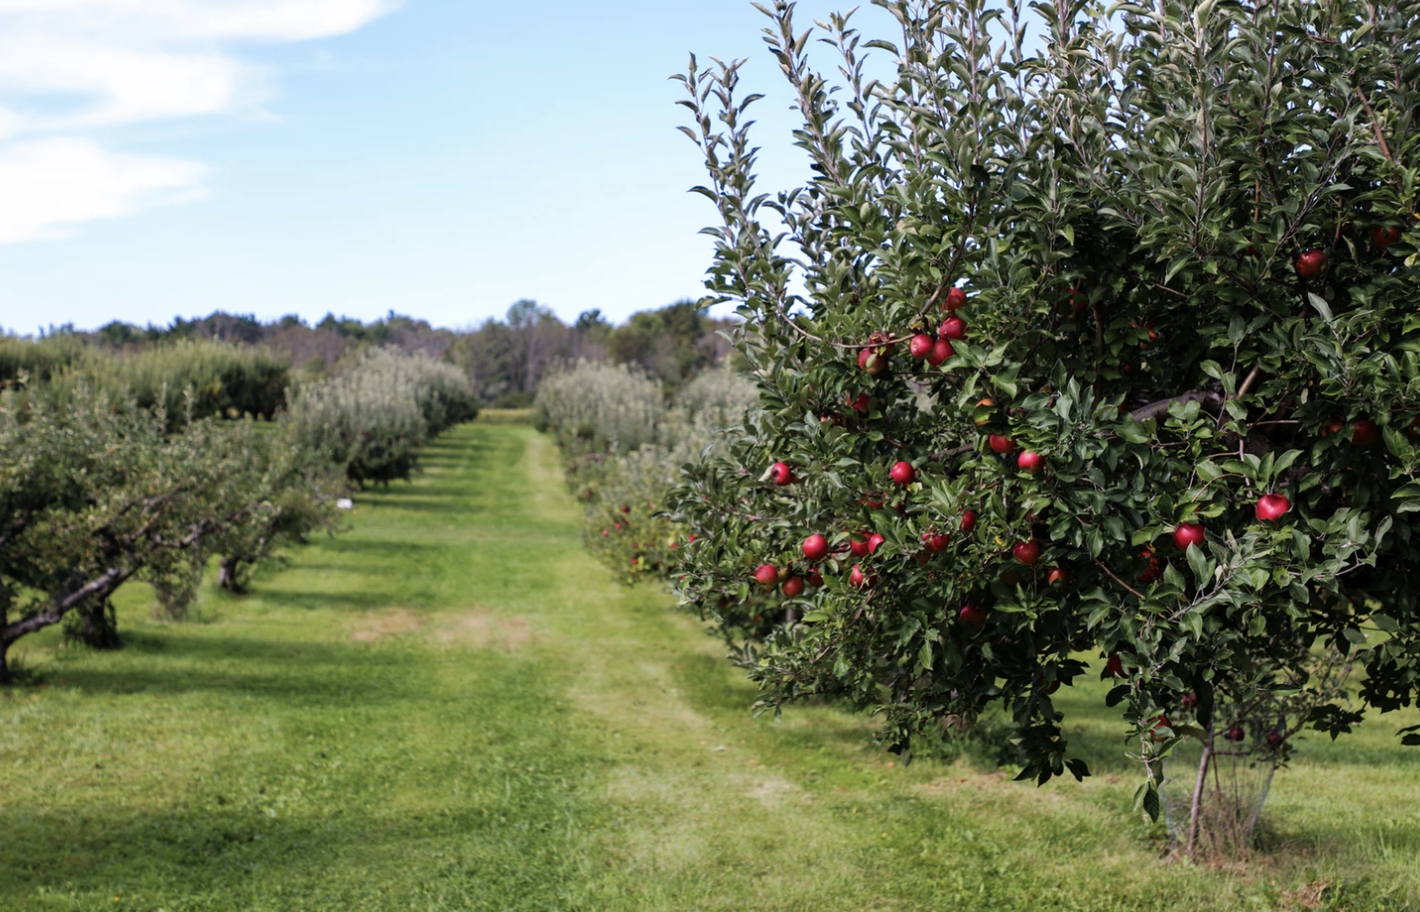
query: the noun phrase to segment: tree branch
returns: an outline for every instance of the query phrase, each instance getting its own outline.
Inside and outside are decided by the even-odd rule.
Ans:
[[[1217,393],[1209,391],[1191,391],[1181,395],[1155,402],[1134,410],[1130,414],[1133,419],[1138,422],[1160,418],[1168,414],[1170,406],[1175,403],[1198,402],[1210,408],[1219,408],[1223,403],[1223,397]]]

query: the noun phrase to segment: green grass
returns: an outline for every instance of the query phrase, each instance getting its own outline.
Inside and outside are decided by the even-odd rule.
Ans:
[[[581,549],[577,508],[566,494],[552,445],[525,425],[461,426],[428,449],[425,473],[413,483],[359,496],[348,534],[303,548],[286,569],[260,577],[245,599],[206,592],[194,622],[153,622],[150,595],[140,586],[123,592],[120,609],[127,648],[108,654],[62,649],[51,632],[17,648],[30,681],[0,695],[0,907],[9,910],[681,910],[1040,910],[1289,909],[1296,889],[1325,882],[1321,909],[1420,909],[1420,754],[1399,749],[1392,731],[1416,716],[1379,720],[1337,745],[1310,738],[1294,768],[1278,775],[1269,809],[1269,850],[1245,866],[1199,869],[1162,862],[1158,837],[1128,812],[1136,772],[1122,757],[1121,729],[1089,686],[1069,696],[1073,735],[1100,775],[1033,789],[976,760],[898,766],[867,743],[868,722],[823,706],[791,710],[780,723],[748,714],[753,693],[705,634],[652,587],[622,590]]]

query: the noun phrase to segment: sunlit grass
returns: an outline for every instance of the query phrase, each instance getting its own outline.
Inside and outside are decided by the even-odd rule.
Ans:
[[[1100,774],[1083,784],[1020,785],[979,757],[901,767],[867,742],[871,722],[823,706],[791,709],[780,722],[748,714],[753,693],[709,638],[652,586],[621,590],[581,549],[577,508],[565,492],[555,451],[528,427],[475,425],[456,429],[428,450],[424,476],[358,498],[349,533],[302,549],[289,568],[262,576],[243,600],[207,592],[193,622],[153,622],[150,595],[140,586],[122,593],[121,622],[129,645],[113,654],[61,650],[52,632],[19,647],[29,683],[0,696],[0,907],[30,909],[912,910],[1286,909],[1288,891],[1325,881],[1324,909],[1415,909],[1420,888],[1420,754],[1398,748],[1393,729],[1416,718],[1377,720],[1337,745],[1313,737],[1292,769],[1278,775],[1269,809],[1269,850],[1244,867],[1199,870],[1160,861],[1157,835],[1128,812],[1136,771],[1122,757],[1122,731],[1093,684],[1062,692],[1073,739]]]

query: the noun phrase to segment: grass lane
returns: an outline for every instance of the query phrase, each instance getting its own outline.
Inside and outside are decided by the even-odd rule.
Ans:
[[[1273,839],[1285,847],[1242,869],[1200,871],[1160,864],[1155,845],[1127,811],[1134,773],[1119,755],[1124,746],[1094,687],[1071,696],[1080,739],[1099,777],[1033,789],[969,760],[898,767],[865,744],[866,722],[824,707],[797,708],[778,723],[746,713],[754,695],[709,639],[652,587],[622,590],[580,548],[577,507],[566,494],[552,445],[525,426],[459,427],[431,447],[420,479],[361,497],[348,534],[314,543],[241,600],[207,592],[195,621],[176,625],[147,620],[152,599],[141,586],[124,591],[120,614],[129,646],[111,655],[58,649],[53,632],[19,647],[32,683],[0,695],[0,905],[8,909],[113,909],[830,910],[1099,910],[1293,908],[1298,887],[1327,883],[1319,908],[1420,908],[1420,757],[1396,747],[1389,718],[1334,746],[1312,739],[1294,770],[1279,774],[1270,808]]]

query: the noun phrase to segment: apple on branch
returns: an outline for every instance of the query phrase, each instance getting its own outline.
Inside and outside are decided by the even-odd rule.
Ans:
[[[823,560],[829,553],[829,544],[825,535],[816,533],[807,537],[802,544],[802,552],[806,559],[816,562]]]
[[[1294,269],[1302,279],[1310,281],[1318,278],[1325,272],[1328,261],[1327,255],[1320,249],[1309,249],[1299,254],[1294,261]]]

